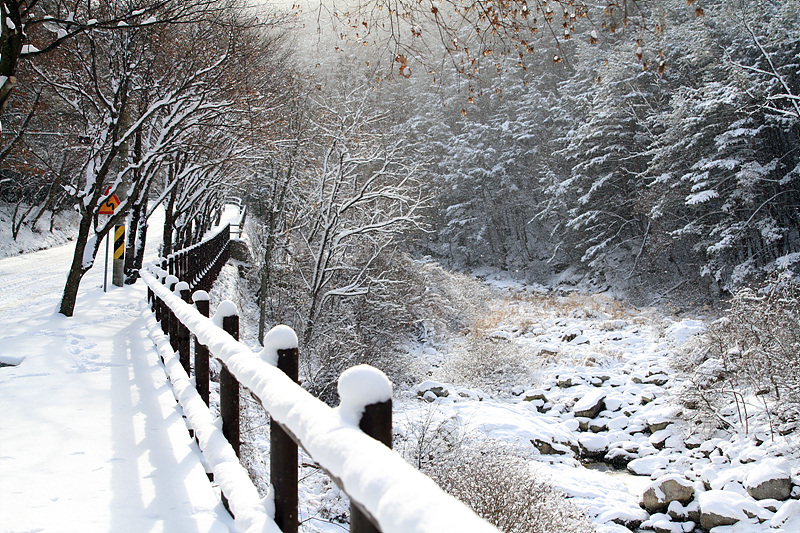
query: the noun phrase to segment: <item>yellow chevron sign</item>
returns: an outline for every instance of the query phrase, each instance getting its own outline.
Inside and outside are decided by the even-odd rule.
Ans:
[[[114,243],[114,259],[119,259],[123,256],[124,252],[124,246],[125,226],[121,225],[115,228]]]

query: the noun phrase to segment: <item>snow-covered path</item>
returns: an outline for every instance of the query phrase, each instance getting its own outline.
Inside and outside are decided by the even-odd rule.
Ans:
[[[102,292],[103,270],[92,269],[82,283],[75,314],[71,319],[55,314],[74,245],[70,245],[0,261],[0,362],[23,362],[0,368],[0,531],[138,531],[225,532],[235,529],[205,473],[199,450],[187,431],[154,346],[145,329],[138,304],[146,295],[143,283]]]

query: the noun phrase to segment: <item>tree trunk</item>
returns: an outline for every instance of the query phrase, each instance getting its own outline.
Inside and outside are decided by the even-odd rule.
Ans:
[[[134,266],[135,272],[142,268],[147,236],[147,218],[144,218],[140,223],[138,228],[137,245],[135,252]]]
[[[270,265],[272,258],[272,250],[274,246],[274,233],[276,225],[277,215],[274,209],[270,210],[269,224],[266,247],[264,258],[264,264],[262,268],[258,301],[259,310],[258,339],[261,344],[263,340],[265,334],[266,310],[267,295],[270,283]]]
[[[144,207],[141,203],[137,203],[131,208],[130,217],[128,221],[128,239],[126,243],[124,272],[125,270],[125,284],[133,284],[138,277],[134,272],[134,267],[137,244],[137,238],[139,233],[138,229],[141,221]]]
[[[86,250],[87,246],[94,246],[94,250],[91,250],[91,256],[93,260],[97,252],[99,236],[90,245],[89,240],[89,236],[91,229],[92,217],[88,216],[83,216],[80,223],[78,235],[75,242],[75,250],[62,297],[59,312],[68,317],[73,316],[74,310],[76,303],[78,289],[83,275],[91,268],[91,264],[84,265],[83,259],[86,254]]]
[[[270,280],[270,266],[272,259],[272,253],[275,246],[275,233],[277,229],[279,216],[283,215],[287,191],[292,178],[294,165],[294,159],[297,153],[297,145],[291,155],[289,166],[285,174],[285,178],[279,191],[277,189],[277,171],[273,169],[273,190],[278,194],[273,194],[273,203],[269,207],[269,221],[266,248],[264,256],[264,263],[261,274],[261,282],[258,300],[259,310],[258,339],[262,344],[265,333],[266,309],[267,294],[269,290]]]
[[[16,83],[17,68],[25,37],[23,31],[23,26],[18,2],[3,2],[4,9],[2,29],[2,37],[0,41],[0,77],[3,81],[0,85],[0,112],[4,109],[14,87]],[[6,18],[14,24],[6,23]]]
[[[173,243],[173,228],[175,220],[174,211],[173,211],[177,193],[177,186],[171,192],[166,206],[165,207],[165,218],[162,241],[162,251],[161,255],[165,257],[172,253]]]
[[[148,181],[142,193],[131,208],[128,232],[128,241],[126,244],[124,273],[125,271],[125,279],[124,284],[133,284],[139,277],[136,262],[138,256],[137,250],[140,245],[139,240],[140,235],[139,226],[145,222],[142,218],[146,217],[148,195],[151,181]],[[135,161],[141,163],[142,157],[142,132],[139,128],[134,136],[133,157]],[[134,181],[139,184],[142,180],[142,172],[139,167],[134,172]],[[126,119],[130,120],[129,114]]]

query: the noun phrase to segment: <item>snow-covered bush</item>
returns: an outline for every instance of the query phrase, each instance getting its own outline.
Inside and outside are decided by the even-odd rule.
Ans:
[[[530,381],[534,373],[540,368],[542,360],[536,356],[534,349],[526,345],[513,344],[507,341],[483,338],[470,335],[464,342],[452,348],[450,357],[442,368],[443,376],[446,381],[457,383],[486,390],[507,390],[520,383]]]
[[[457,417],[446,415],[434,404],[426,406],[420,413],[409,414],[396,421],[396,428],[393,440],[393,448],[418,470],[429,473],[436,469],[447,468],[452,466],[444,466],[447,462],[460,455],[458,451],[465,442],[465,432]]]
[[[371,285],[365,294],[331,299],[317,313],[312,334],[301,345],[301,379],[305,387],[318,397],[332,404],[336,403],[336,381],[341,372],[354,365],[367,363],[380,369],[399,387],[415,383],[424,374],[419,362],[412,359],[407,349],[409,342],[435,343],[467,328],[488,298],[488,289],[479,282],[465,275],[449,273],[436,264],[413,260],[405,254],[397,252],[394,256],[373,258],[368,273],[392,282]],[[273,272],[274,283],[269,290],[267,317],[269,322],[285,323],[300,331],[306,331],[306,317],[300,312],[308,298],[304,278],[299,268]],[[257,269],[252,269],[248,278],[251,297],[258,289]]]
[[[557,488],[545,482],[537,480],[531,472],[527,460],[508,446],[498,441],[489,441],[476,445],[453,447],[425,470],[443,489],[466,504],[505,533],[542,533],[556,531],[563,533],[587,533],[593,530],[589,522],[565,497]]]
[[[405,256],[399,266],[405,270],[409,293],[408,305],[414,310],[415,320],[414,325],[416,340],[423,342],[433,342],[440,341],[454,333],[466,331],[481,317],[487,314],[486,309],[491,298],[491,289],[474,277],[442,268],[438,263],[427,261],[415,261]]]
[[[701,345],[685,363],[693,365],[695,395],[686,397],[685,402],[688,406],[699,410],[707,418],[713,416],[722,426],[739,422],[746,431],[748,417],[761,410],[774,421],[789,425],[777,427],[778,431],[795,427],[800,416],[800,311],[800,282],[788,274],[775,277],[761,289],[745,288],[738,291],[731,300],[728,312],[714,323],[704,337]],[[731,412],[727,418],[725,408]]]
[[[466,431],[459,418],[436,406],[427,404],[418,411],[408,410],[407,416],[397,418],[393,446],[407,461],[438,483],[442,489],[456,497],[505,533],[542,533],[546,532],[577,533],[589,532],[593,530],[589,523],[558,489],[548,483],[536,479],[531,469],[524,449],[493,439],[486,440]]]

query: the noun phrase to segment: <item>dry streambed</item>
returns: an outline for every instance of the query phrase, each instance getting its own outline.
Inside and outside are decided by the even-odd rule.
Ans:
[[[431,377],[401,398],[402,409],[411,414],[428,402],[446,416],[456,417],[466,430],[514,443],[529,450],[535,458],[531,466],[547,476],[587,512],[602,533],[640,529],[671,533],[712,530],[716,533],[761,531],[800,532],[800,485],[797,437],[793,434],[775,437],[754,419],[746,434],[716,431],[684,421],[678,400],[685,380],[670,364],[677,350],[705,328],[700,320],[661,317],[654,313],[632,314],[607,301],[584,299],[572,305],[516,295],[501,306],[497,321],[487,320],[470,331],[472,349],[480,347],[479,353],[469,353],[457,344],[444,353],[422,348],[420,355],[432,363]],[[597,470],[597,463],[625,472],[629,480]],[[514,353],[527,362],[527,375],[508,360]],[[476,343],[474,337],[479,335],[486,342]],[[491,389],[490,380],[501,385]],[[494,366],[492,371],[474,370]]]

